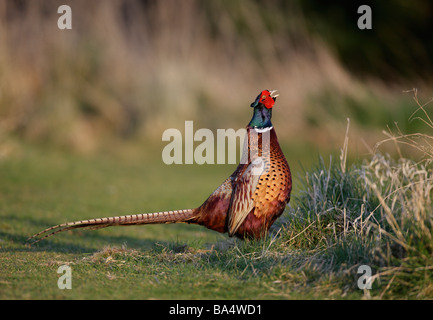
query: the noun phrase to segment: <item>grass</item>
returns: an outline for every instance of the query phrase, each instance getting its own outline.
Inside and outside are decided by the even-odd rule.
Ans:
[[[273,291],[262,290],[267,281],[262,278],[266,270],[266,264],[252,256],[254,249],[253,242],[239,253],[239,244],[222,235],[198,226],[186,225],[157,225],[78,232],[68,232],[32,247],[28,246],[25,241],[28,236],[48,226],[62,222],[92,217],[193,207],[199,205],[233,169],[236,165],[198,165],[166,166],[160,159],[161,150],[156,148],[137,151],[125,148],[123,153],[86,156],[41,146],[37,147],[11,142],[9,149],[14,150],[0,161],[0,287],[0,299],[96,299],[113,298],[124,299],[223,298],[275,297]],[[73,272],[73,290],[60,291],[57,286],[57,268],[63,264],[71,265]],[[297,150],[296,154],[303,154],[304,150]]]
[[[433,249],[432,245],[433,213],[431,200],[433,187],[431,148],[428,143],[430,135],[408,143],[425,153],[417,162],[401,156],[396,160],[379,152],[361,162],[348,163],[348,134],[338,160],[332,158],[326,163],[322,158],[300,178],[298,189],[290,205],[266,238],[259,241],[238,241],[199,227],[187,225],[157,225],[64,233],[34,246],[25,245],[26,237],[46,227],[60,222],[113,214],[189,207],[200,203],[227,174],[226,166],[199,166],[167,167],[147,155],[133,156],[127,152],[121,156],[103,155],[85,156],[32,147],[23,148],[20,156],[7,157],[1,160],[0,299],[313,299],[429,299],[433,297]],[[362,264],[371,267],[373,283],[371,291],[358,289],[358,269]],[[65,264],[72,268],[72,290],[59,290],[57,268]],[[405,145],[414,136],[390,135],[389,141]]]
[[[429,132],[433,127],[427,104],[420,104],[415,91],[418,108],[410,117],[427,127],[426,133],[405,134],[398,128],[386,132],[387,138],[379,142],[369,155],[360,160],[350,160],[349,121],[341,153],[325,158],[320,157],[304,170],[290,156],[295,154],[306,159],[312,152],[299,147],[284,148],[294,175],[298,174],[291,202],[268,236],[260,241],[239,241],[198,226],[186,225],[154,225],[86,231],[68,231],[33,246],[26,244],[27,237],[49,226],[68,221],[113,215],[190,208],[199,205],[233,169],[236,165],[195,165],[167,166],[160,160],[161,146],[147,145],[142,151],[134,147],[112,145],[114,152],[83,155],[11,140],[3,143],[0,154],[0,299],[362,299],[433,299],[433,215],[432,136]],[[72,268],[72,290],[59,290],[57,268],[66,264]],[[372,270],[372,288],[361,290],[358,286],[359,266],[367,265]],[[396,150],[393,157],[379,151],[386,144],[392,144]]]

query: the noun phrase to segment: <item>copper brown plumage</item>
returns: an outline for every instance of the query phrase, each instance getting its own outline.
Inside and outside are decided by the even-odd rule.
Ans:
[[[272,111],[277,95],[275,91],[263,90],[251,105],[254,109],[252,119],[248,125],[241,162],[231,176],[224,181],[208,198],[200,207],[194,209],[180,210],[92,219],[66,223],[51,227],[30,237],[36,242],[63,231],[79,228],[89,228],[96,229],[111,226],[121,226],[162,223],[177,223],[182,222],[202,225],[210,229],[223,233],[228,232],[230,236],[236,236],[240,238],[260,238],[264,236],[275,221],[283,212],[286,205],[289,201],[292,184],[289,166],[279,144],[277,136],[271,122]]]

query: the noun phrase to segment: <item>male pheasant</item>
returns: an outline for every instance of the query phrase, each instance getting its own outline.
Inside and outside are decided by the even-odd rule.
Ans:
[[[181,222],[202,225],[210,229],[223,233],[228,232],[229,236],[236,236],[242,239],[247,238],[261,238],[267,233],[270,227],[281,214],[289,201],[292,184],[289,166],[279,144],[275,130],[271,124],[272,109],[278,95],[275,91],[264,90],[260,93],[252,104],[253,110],[253,116],[247,127],[247,133],[242,157],[240,163],[232,175],[225,180],[208,198],[200,207],[194,209],[180,210],[100,218],[70,222],[51,227],[30,237],[29,240],[36,239],[34,243],[63,231],[79,228],[90,228],[95,229],[113,226],[122,226],[146,224],[175,223]]]

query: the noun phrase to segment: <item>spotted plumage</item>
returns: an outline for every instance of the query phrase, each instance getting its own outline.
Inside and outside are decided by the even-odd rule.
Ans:
[[[113,226],[121,226],[162,223],[177,223],[181,222],[202,225],[213,230],[242,238],[260,238],[264,236],[275,221],[283,212],[286,205],[289,201],[292,184],[289,166],[278,142],[278,138],[271,122],[272,111],[277,95],[275,91],[263,90],[251,105],[253,109],[253,116],[247,127],[247,133],[241,162],[231,176],[224,181],[208,198],[200,207],[194,209],[180,210],[92,219],[66,223],[51,227],[36,234],[28,239],[36,242],[63,231],[79,228],[88,228],[95,229]]]

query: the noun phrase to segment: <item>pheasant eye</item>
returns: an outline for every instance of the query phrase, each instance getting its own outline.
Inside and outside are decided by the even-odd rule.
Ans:
[[[263,100],[267,99],[266,98],[266,95],[264,95],[260,98]]]

